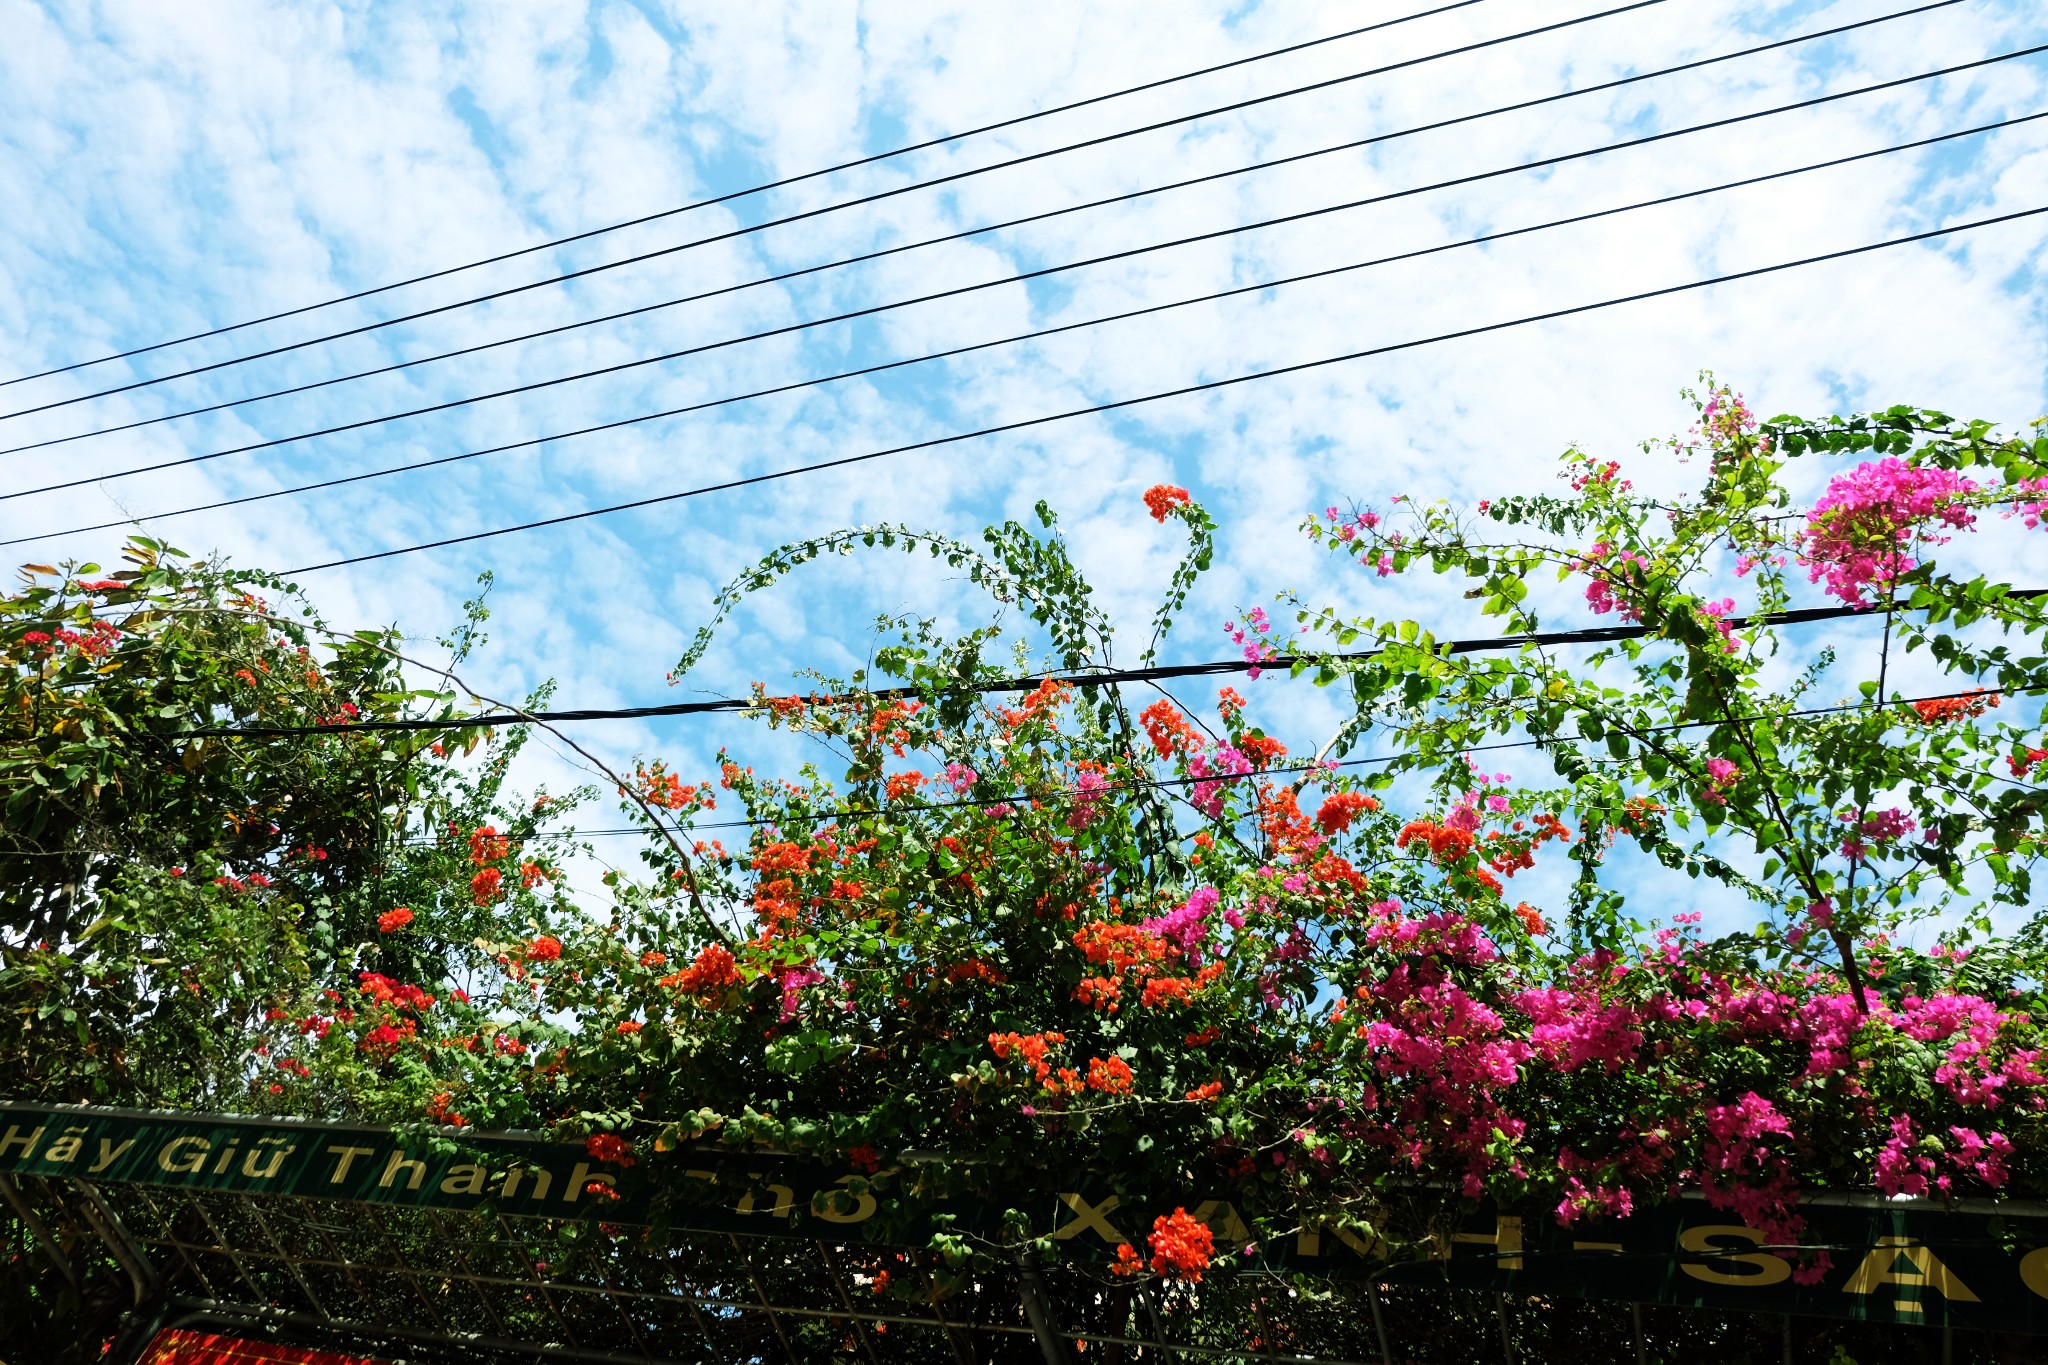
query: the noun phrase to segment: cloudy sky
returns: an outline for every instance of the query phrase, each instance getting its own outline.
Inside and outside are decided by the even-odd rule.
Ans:
[[[557,441],[534,438],[1714,186],[2048,110],[2047,53],[1561,163],[1553,158],[2048,44],[2048,20],[2024,0],[1738,3],[1733,0],[1488,0],[708,207],[664,211],[928,139],[1431,9],[1429,0],[1322,3],[594,4],[0,3],[0,377],[33,374],[659,213],[653,221],[271,323],[0,389],[0,423],[8,448],[141,422],[131,429],[0,456],[0,490],[74,486],[0,500],[0,537],[17,559],[113,558],[127,517],[185,548],[293,570],[1512,319],[2048,205],[2048,120],[1637,211]],[[1285,588],[1350,609],[1417,613],[1453,634],[1472,622],[1428,583],[1389,589],[1309,550],[1294,528],[1305,512],[1404,493],[1464,501],[1546,486],[1568,441],[1625,461],[1640,487],[1680,487],[1684,473],[1635,450],[1687,424],[1676,390],[1710,366],[1765,412],[1816,413],[1911,402],[2017,426],[2045,411],[2041,217],[1801,269],[558,526],[304,573],[299,581],[337,623],[389,622],[430,643],[485,568],[497,575],[491,640],[474,677],[508,695],[554,677],[562,704],[611,707],[679,699],[663,679],[724,581],[779,542],[855,523],[902,522],[963,537],[1050,500],[1133,655],[1179,545],[1143,515],[1141,491],[1160,480],[1188,486],[1224,521],[1223,552],[1171,656],[1224,655],[1220,623]],[[985,619],[971,587],[899,556],[815,564],[745,609],[683,691],[725,696],[804,668],[855,668],[883,611]],[[681,720],[578,732],[607,757],[659,752],[698,772],[735,730]],[[705,293],[696,301],[192,417],[153,419]],[[688,349],[693,355],[191,464],[176,461]],[[1484,118],[1466,116],[1893,13],[1856,31]],[[1262,681],[1268,728],[1309,743],[1334,719],[1312,688]],[[515,450],[177,517],[179,509],[524,441]],[[293,344],[654,251],[650,259],[311,346]],[[1057,216],[751,288],[734,285],[1064,208]],[[1374,138],[1376,143],[1088,209],[1097,201]],[[2001,548],[2007,572],[2048,584],[2048,544]],[[64,401],[282,346],[281,354],[83,401]],[[983,283],[989,287],[795,331],[793,324]],[[1026,273],[1187,237],[1205,240],[1018,281]],[[1190,120],[1186,116],[1381,68],[1393,69]],[[1262,228],[1230,229],[1368,199],[1382,200]]]

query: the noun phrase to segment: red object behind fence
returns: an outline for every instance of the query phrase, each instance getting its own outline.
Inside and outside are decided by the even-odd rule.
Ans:
[[[198,1332],[172,1329],[159,1333],[142,1359],[141,1365],[384,1365],[373,1358],[262,1342]]]

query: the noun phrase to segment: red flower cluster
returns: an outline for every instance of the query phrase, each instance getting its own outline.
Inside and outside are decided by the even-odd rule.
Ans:
[[[1214,1237],[1210,1229],[1187,1213],[1184,1208],[1176,1208],[1173,1214],[1157,1218],[1150,1236],[1151,1266],[1156,1273],[1190,1283],[1198,1283],[1214,1254]]]
[[[903,725],[921,709],[922,703],[915,700],[907,700],[880,707],[869,722],[870,733],[877,742],[888,745],[895,756],[900,757],[905,755],[907,745],[913,742],[913,735]]]
[[[562,953],[562,945],[556,937],[541,934],[528,944],[525,950],[525,956],[528,961],[553,961],[559,959]]]
[[[1063,1034],[1056,1032],[1025,1035],[1012,1032],[988,1035],[990,1045],[998,1060],[1020,1059],[1032,1068],[1035,1079],[1044,1084],[1051,1080],[1052,1066],[1044,1060],[1049,1049],[1064,1044],[1066,1040]]]
[[[672,810],[678,810],[695,805],[705,809],[715,808],[715,798],[710,794],[709,784],[684,786],[676,774],[666,772],[659,763],[651,769],[643,768],[636,771],[640,793],[651,804]]]
[[[634,1163],[631,1143],[615,1134],[607,1133],[597,1133],[586,1138],[585,1147],[588,1154],[598,1160],[624,1167],[631,1167]]]
[[[378,973],[365,972],[360,974],[360,990],[379,1004],[391,1004],[420,1011],[432,1009],[436,999],[418,986],[397,982]]]
[[[402,929],[413,922],[415,918],[414,913],[409,908],[401,906],[392,909],[380,915],[377,922],[380,933],[389,934]]]
[[[1223,974],[1226,969],[1223,962],[1211,962],[1200,969],[1193,978],[1157,977],[1146,982],[1141,997],[1141,1004],[1149,1009],[1168,1005],[1187,1005],[1192,1003],[1194,995]]]
[[[1999,693],[1986,689],[1976,689],[1967,693],[1921,700],[1911,703],[1911,708],[1924,724],[1935,725],[1974,718],[2001,704],[2002,698]]]
[[[505,858],[510,852],[510,840],[499,835],[494,826],[486,825],[474,831],[469,838],[470,856],[473,863],[482,864]]]
[[[1160,759],[1170,759],[1176,751],[1191,752],[1201,747],[1201,737],[1170,701],[1160,700],[1146,707],[1140,714],[1140,719]]]
[[[1353,792],[1336,792],[1327,796],[1315,815],[1315,823],[1324,834],[1333,836],[1348,829],[1358,815],[1378,811],[1379,803],[1369,795]]]
[[[727,989],[745,984],[744,978],[737,968],[736,960],[730,951],[718,944],[711,944],[700,950],[690,967],[662,979],[659,984],[676,987],[708,1004]]]
[[[388,1062],[406,1042],[414,1036],[416,1030],[412,1020],[403,1020],[400,1026],[381,1024],[364,1036],[359,1045],[362,1051],[379,1063]]]
[[[1191,504],[1191,496],[1187,489],[1165,484],[1152,485],[1145,493],[1143,499],[1148,511],[1155,521],[1163,523],[1175,508]]]
[[[1112,1057],[1108,1059],[1094,1058],[1089,1061],[1086,1083],[1088,1088],[1107,1094],[1118,1095],[1129,1094],[1133,1088],[1135,1079],[1131,1067],[1120,1058]]]
[[[1439,864],[1446,865],[1460,862],[1472,852],[1474,843],[1473,836],[1467,831],[1426,819],[1418,819],[1403,826],[1396,839],[1396,848],[1404,850],[1413,842],[1419,839],[1427,845],[1431,854]]]
[[[1002,714],[1005,725],[1013,730],[1035,720],[1041,720],[1065,701],[1070,690],[1066,684],[1053,679],[1046,679],[1031,693],[1026,695],[1021,709],[1003,709]]]
[[[466,1117],[452,1109],[455,1096],[449,1091],[437,1091],[426,1103],[425,1110],[429,1119],[437,1124],[456,1127],[467,1126],[468,1121]]]

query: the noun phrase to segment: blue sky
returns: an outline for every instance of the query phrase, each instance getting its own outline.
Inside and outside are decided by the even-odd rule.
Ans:
[[[0,374],[16,375],[292,306],[1423,7],[1388,3],[0,5]],[[1463,500],[1544,486],[1567,441],[1628,461],[1640,487],[1680,487],[1682,472],[1634,454],[1640,441],[1682,428],[1676,392],[1712,366],[1767,413],[1914,402],[2017,425],[2045,411],[2041,221],[523,536],[307,575],[303,584],[334,620],[392,622],[430,642],[455,616],[472,581],[496,573],[492,642],[473,670],[480,684],[514,694],[554,677],[563,703],[626,706],[675,699],[663,679],[719,584],[781,541],[851,523],[901,521],[969,538],[1045,497],[1140,650],[1143,628],[1179,545],[1143,516],[1139,495],[1162,480],[1191,487],[1225,522],[1223,553],[1171,653],[1210,658],[1227,649],[1219,625],[1246,606],[1294,588],[1311,600],[1387,610],[1386,592],[1306,547],[1299,518],[1395,492]],[[191,550],[285,569],[1450,330],[2048,203],[2048,123],[1480,248],[347,488],[149,524]],[[1686,189],[2048,108],[2042,56],[1547,170],[1154,254],[334,438],[0,503],[0,538],[39,535],[518,439]],[[952,285],[1504,166],[2047,42],[2048,24],[2023,0],[1972,0],[1821,43],[215,415],[4,457],[7,489],[139,466],[778,326]],[[320,348],[1,423],[6,445],[115,425],[1459,114],[1909,7],[1683,0],[669,256]],[[1498,0],[308,316],[0,392],[48,401],[663,246],[960,169],[1601,9],[1590,0]],[[812,566],[763,595],[687,685],[714,695],[803,667],[845,672],[883,611],[938,614],[966,625],[988,606],[965,585],[899,557]],[[661,753],[702,772],[719,742],[758,737],[700,721],[587,728],[578,738],[612,758]],[[1261,682],[1259,701],[1280,734],[1309,742],[1335,719],[1327,698],[1284,681]],[[9,546],[19,557],[110,559],[115,531]],[[1402,587],[1401,608],[1458,632],[1472,624],[1457,597]],[[2028,543],[2001,550],[2014,575],[2048,583],[2048,552]]]

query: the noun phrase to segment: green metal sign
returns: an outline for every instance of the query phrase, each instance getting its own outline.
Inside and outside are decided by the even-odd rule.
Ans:
[[[1806,1249],[1826,1252],[1827,1265],[1810,1284],[1755,1231],[1698,1200],[1681,1200],[1623,1219],[1566,1228],[1547,1218],[1483,1208],[1443,1239],[1433,1260],[1388,1261],[1370,1241],[1334,1226],[1306,1228],[1282,1241],[1252,1248],[1246,1260],[1270,1271],[1549,1295],[2048,1333],[2048,1204],[1879,1200],[1874,1196],[1805,1205]],[[517,1135],[461,1132],[441,1143],[376,1127],[0,1102],[0,1172],[24,1176],[559,1217],[590,1215],[632,1225],[654,1217],[648,1190],[582,1147]],[[662,1201],[661,1218],[678,1228],[851,1241],[867,1239],[878,1205],[862,1177],[814,1162],[710,1152],[685,1154],[681,1188]],[[1075,1255],[1104,1259],[1125,1241],[1143,1247],[1153,1216],[1181,1206],[1212,1228],[1219,1249],[1242,1255],[1250,1229],[1229,1200],[1192,1198],[1153,1200],[1085,1189],[1030,1195],[1015,1206],[1042,1210],[1041,1231]],[[959,1209],[963,1225],[994,1221],[998,1208]]]

